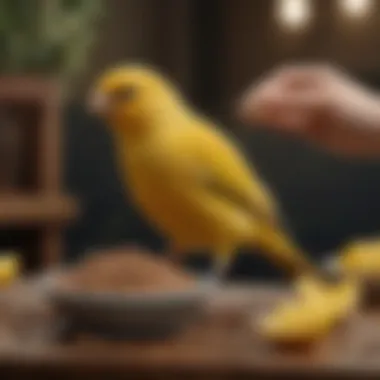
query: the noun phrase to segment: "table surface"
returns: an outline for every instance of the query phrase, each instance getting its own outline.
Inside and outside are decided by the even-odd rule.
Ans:
[[[57,320],[35,283],[19,283],[0,296],[0,371],[19,371],[29,375],[35,371],[64,374],[79,373],[135,374],[134,378],[192,378],[245,378],[253,375],[257,378],[322,378],[359,379],[380,378],[380,319],[374,314],[357,313],[316,347],[308,351],[297,352],[284,351],[274,347],[263,340],[255,329],[255,321],[259,316],[272,308],[284,291],[259,285],[243,286],[229,286],[215,297],[203,319],[168,341],[144,343],[113,342],[105,341],[88,336],[79,336],[74,341],[61,343],[52,337]]]

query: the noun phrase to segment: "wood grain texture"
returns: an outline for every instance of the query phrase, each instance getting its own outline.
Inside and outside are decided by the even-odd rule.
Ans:
[[[57,195],[51,196],[29,195],[0,195],[0,226],[35,226],[46,223],[61,224],[75,217],[78,211],[75,201],[69,197]]]
[[[9,314],[17,315],[24,332],[8,339],[8,343],[0,346],[0,371],[6,370],[13,374],[57,374],[59,379],[79,375],[100,378],[107,374],[119,378],[124,376],[135,379],[193,379],[322,379],[380,379],[380,335],[375,333],[379,320],[375,315],[356,315],[344,326],[338,329],[312,350],[301,352],[283,352],[269,345],[256,331],[254,321],[263,313],[274,306],[280,297],[286,293],[282,290],[253,285],[246,287],[232,287],[220,292],[211,303],[205,317],[172,340],[157,342],[111,342],[88,336],[79,336],[70,342],[60,343],[46,332],[58,322],[30,285],[25,293],[25,287],[20,285],[9,293],[7,307],[0,307],[0,331],[12,331],[11,325],[17,326],[17,318],[9,318]]]

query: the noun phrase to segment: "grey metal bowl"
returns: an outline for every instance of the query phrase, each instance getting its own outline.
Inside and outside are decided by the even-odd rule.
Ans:
[[[80,293],[62,290],[57,283],[51,283],[49,297],[53,304],[65,319],[66,325],[72,329],[90,332],[110,338],[129,339],[149,339],[166,338],[180,331],[202,316],[210,299],[217,290],[217,284],[206,283],[200,281],[193,289],[185,291],[138,293],[127,293],[129,294],[107,292],[101,293]]]

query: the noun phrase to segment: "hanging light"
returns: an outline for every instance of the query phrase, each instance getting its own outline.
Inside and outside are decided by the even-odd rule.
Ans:
[[[277,22],[287,29],[302,29],[306,27],[310,21],[312,16],[312,11],[311,0],[277,0],[275,12],[275,17]]]
[[[374,3],[372,0],[340,0],[340,7],[342,12],[349,16],[354,17],[358,17],[362,18],[367,16],[371,11],[373,7]]]

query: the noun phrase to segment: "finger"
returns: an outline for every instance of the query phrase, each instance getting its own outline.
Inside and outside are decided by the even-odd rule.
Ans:
[[[271,95],[271,93],[281,92],[283,77],[283,71],[286,69],[276,69],[271,73],[261,78],[245,90],[239,102],[238,111],[243,120],[252,121],[255,117],[256,112],[260,106],[261,99]]]
[[[321,88],[325,85],[327,81],[328,69],[318,65],[309,64],[311,65],[297,65],[289,68],[284,71],[281,76],[279,80],[284,88],[295,90],[299,89],[301,90],[309,88]]]
[[[290,131],[299,132],[305,131],[313,126],[317,119],[322,118],[324,113],[324,106],[325,102],[320,94],[312,92],[304,92],[302,93],[286,93],[286,96],[279,93],[269,93],[267,96],[257,100],[256,105],[257,109],[256,114],[256,118],[257,122],[273,128],[286,130]]]
[[[287,120],[295,120],[289,124],[299,123],[306,116],[299,116],[300,111],[306,112],[305,108],[311,111],[320,109],[323,103],[321,94],[327,93],[329,88],[322,74],[324,69],[318,65],[300,65],[286,68],[278,71],[277,74],[263,81],[254,87],[251,87],[245,94],[241,103],[240,112],[241,119],[251,123],[259,123],[278,122],[278,118],[283,124]]]
[[[276,71],[271,75],[259,81],[246,90],[242,97],[242,103],[245,109],[254,108],[256,100],[276,93],[276,92],[281,93],[287,91],[298,91],[322,89],[323,82],[323,74],[324,70],[318,65],[295,65],[283,68]]]
[[[283,76],[294,76],[292,75],[299,76],[323,76],[336,71],[335,67],[325,63],[321,62],[313,62],[309,63],[297,63],[290,65],[283,66],[279,71]]]
[[[312,63],[308,64],[302,63],[300,64],[287,65],[275,70],[271,73],[262,78],[249,88],[246,94],[248,93],[257,92],[269,86],[275,86],[284,88],[286,85],[299,83],[304,84],[320,83],[321,82],[332,74],[336,72],[333,67],[325,64]]]
[[[239,106],[239,115],[242,120],[247,122],[252,123],[259,121],[265,115],[261,115],[262,111],[265,113],[265,107],[269,100],[270,103],[271,98],[276,96],[276,94],[281,93],[281,90],[276,83],[269,80],[267,80],[255,86],[253,86],[249,89],[246,92],[243,96]]]

